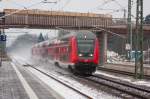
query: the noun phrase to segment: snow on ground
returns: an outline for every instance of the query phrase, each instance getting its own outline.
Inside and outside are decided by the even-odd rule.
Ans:
[[[127,59],[124,58],[126,57],[123,57],[117,53],[113,51],[107,51],[107,63],[120,64],[130,65],[134,65],[135,63],[133,58],[131,61],[130,63]],[[145,62],[144,66],[149,66],[150,68],[150,64],[147,63],[147,65]],[[147,62],[148,60],[150,58],[147,58]]]
[[[66,87],[65,87],[61,84],[54,80],[49,77],[48,77],[45,75],[34,69],[30,67],[26,67],[26,69],[27,69],[33,74],[46,84],[57,93],[62,97],[65,99],[86,99],[86,98],[73,91]],[[14,58],[18,60],[16,61],[19,61],[19,63],[27,63],[23,61],[25,60],[24,59],[18,56]],[[16,62],[15,60],[14,62]]]
[[[30,67],[26,68],[35,75],[37,76],[35,77],[37,77],[51,88],[56,92],[60,94],[58,95],[62,95],[61,96],[65,98],[63,99],[86,99],[86,98],[80,95],[74,91],[66,87],[54,80],[49,77],[48,77],[45,75],[34,69]]]
[[[41,80],[51,88],[57,92],[66,99],[84,99],[84,97],[82,97],[78,94],[77,93],[72,91],[68,88],[65,87],[59,83],[53,80],[37,71],[31,68],[27,67],[25,67]],[[117,97],[115,97],[105,92],[96,90],[97,89],[93,89],[87,86],[80,83],[81,82],[75,81],[76,80],[69,78],[71,77],[64,76],[59,75],[53,71],[51,71],[51,73],[52,73],[60,79],[61,79],[67,83],[68,83],[74,87],[74,88],[78,89],[83,92],[87,94],[88,95],[93,97],[93,99],[121,99]],[[23,64],[27,62],[24,62],[27,60],[19,56],[16,56],[14,57],[21,62],[18,62]],[[50,71],[44,70],[46,69],[38,68],[41,70],[47,73],[50,73]]]
[[[126,77],[120,77],[113,75],[108,74],[103,72],[97,71],[95,72],[98,74],[105,75],[106,76],[118,79],[126,81],[137,85],[142,85],[150,87],[150,81],[145,80],[143,79],[144,80],[136,79],[138,80],[131,78],[126,78],[128,77],[124,78]]]
[[[82,92],[86,93],[88,95],[93,97],[93,99],[120,99],[117,97],[113,97],[115,96],[110,95],[107,93],[102,91],[98,91],[95,89],[90,88],[87,86],[82,84],[77,81],[75,81],[75,80],[70,78],[70,77],[58,75],[59,74],[54,74],[58,77],[57,78],[61,79],[65,82],[70,84],[71,86],[72,84],[72,88],[73,87],[80,90]],[[44,69],[38,68],[41,70],[45,72],[50,73],[48,72]]]
[[[96,89],[89,88],[89,87],[82,84],[77,81],[74,80],[66,77],[64,76],[60,76],[59,74],[59,78],[62,79],[63,79],[73,85],[77,88],[86,93],[92,96],[93,98],[97,99],[101,98],[99,99],[115,99],[118,97],[114,97],[104,92],[95,90]],[[126,77],[120,77],[112,75],[102,72],[97,71],[96,73],[100,74],[114,78],[130,82],[131,83],[138,85],[144,85],[150,87],[150,81],[140,80],[136,80],[132,78],[126,78],[128,77],[124,78]],[[66,89],[64,87],[64,90],[61,86],[60,88],[62,89],[57,89],[57,85],[58,87],[59,85],[58,83],[58,85],[54,82],[51,82],[47,80],[48,79],[44,77],[42,78],[40,74],[39,75],[38,73],[34,75],[38,75],[41,80],[46,83],[48,83],[48,85],[51,83],[54,83],[54,85],[52,84],[53,85],[49,87],[51,87],[55,89],[55,86],[57,90],[56,91],[63,94],[65,98],[66,97],[67,98],[68,94],[66,93],[64,93]],[[15,56],[15,58],[19,59],[19,60],[22,65],[25,64],[26,64],[27,60],[29,63],[29,59],[26,59],[20,56]],[[43,69],[41,70],[46,72],[48,72]],[[71,91],[67,92],[70,93],[70,92]],[[64,91],[61,90],[63,89]],[[65,96],[66,94],[67,96]],[[75,97],[74,99],[76,99]]]
[[[110,63],[118,63],[124,61],[126,60],[122,58],[119,54],[114,52],[115,51],[107,51],[107,62]]]
[[[68,78],[63,76],[59,76],[59,78],[64,79],[70,83],[74,85],[76,85],[77,88],[81,88],[79,89],[82,90],[82,91],[87,93],[88,94],[92,95],[92,96],[96,98],[94,99],[99,99],[96,97],[106,97],[102,99],[112,99],[112,95],[111,97],[110,95],[103,92],[99,92],[93,89],[88,88],[88,86],[83,85],[76,81],[69,79]],[[120,77],[112,75],[102,72],[96,71],[96,73],[100,74],[114,78],[130,82],[131,83],[138,85],[142,85],[150,87],[150,81],[144,80],[136,80],[132,78],[128,77]],[[15,57],[19,59],[20,59],[20,63],[24,64],[28,59],[25,59],[19,56]],[[48,71],[44,71],[46,70],[40,68],[41,70],[46,72]]]
[[[137,81],[131,83],[138,85],[144,85],[150,87],[150,81],[141,80],[137,80]]]

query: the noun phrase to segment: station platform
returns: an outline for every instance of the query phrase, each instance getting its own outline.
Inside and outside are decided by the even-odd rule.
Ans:
[[[135,71],[135,64],[134,63],[124,62],[125,63],[121,62],[123,63],[107,63],[102,66],[99,66],[98,69],[102,69],[100,68],[103,67],[107,69],[110,69],[122,71],[134,73]],[[143,68],[145,76],[146,75],[150,75],[150,64],[143,64],[144,68]]]
[[[25,70],[25,68],[21,66],[16,66],[11,63],[11,61],[4,61],[3,63],[2,61],[2,66],[0,66],[0,99],[56,99],[53,94],[47,86],[41,81],[37,78],[31,73],[29,71]]]

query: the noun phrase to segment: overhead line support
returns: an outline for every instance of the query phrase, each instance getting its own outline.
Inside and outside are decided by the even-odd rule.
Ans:
[[[137,0],[136,16],[136,40],[135,55],[135,78],[139,78],[142,79],[144,74],[143,65],[143,0]]]

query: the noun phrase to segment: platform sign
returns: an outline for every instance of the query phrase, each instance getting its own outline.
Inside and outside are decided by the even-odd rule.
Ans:
[[[4,16],[5,14],[5,12],[0,12],[0,17]]]
[[[131,45],[130,44],[126,44],[125,48],[126,50],[130,50],[131,49]]]
[[[6,41],[6,35],[0,35],[0,41]]]

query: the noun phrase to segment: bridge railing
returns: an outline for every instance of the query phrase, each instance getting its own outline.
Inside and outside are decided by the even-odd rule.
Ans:
[[[127,19],[125,18],[113,18],[112,21],[112,25],[127,25]]]
[[[112,25],[127,25],[128,24],[127,19],[128,18],[112,18]],[[146,26],[150,26],[150,22],[145,22],[145,20],[143,20],[143,25]],[[132,20],[132,25],[136,26],[135,25],[136,22]]]
[[[5,19],[5,25],[9,25],[9,26],[13,25],[22,26],[35,27],[48,28],[61,27],[61,26],[65,27],[86,28],[95,26],[102,27],[106,27],[112,24],[112,16],[105,15],[101,14],[81,13],[64,12],[48,11],[46,14],[44,11],[40,11],[24,10],[18,12],[17,11],[12,9],[8,10],[4,13],[12,15],[9,16],[6,16]],[[11,14],[12,13],[14,12],[17,12],[17,13]],[[1,25],[3,24],[1,23],[0,23]]]

